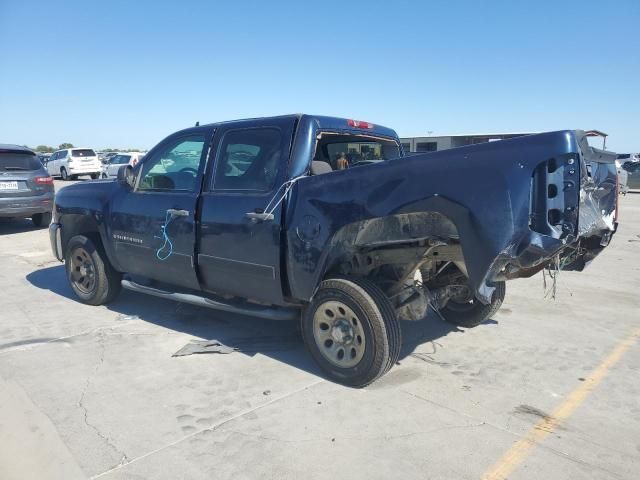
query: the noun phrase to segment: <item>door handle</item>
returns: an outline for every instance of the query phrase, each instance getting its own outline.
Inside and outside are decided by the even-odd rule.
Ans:
[[[186,210],[178,209],[174,209],[172,208],[167,210],[167,213],[171,215],[172,216],[189,216],[189,212]]]
[[[251,219],[252,222],[265,221],[270,221],[274,220],[274,215],[271,213],[259,212],[261,213],[255,212],[251,212],[244,214],[247,218]]]

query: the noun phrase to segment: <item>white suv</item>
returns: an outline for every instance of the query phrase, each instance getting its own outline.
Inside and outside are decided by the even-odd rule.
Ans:
[[[100,177],[102,164],[93,149],[83,148],[73,148],[56,151],[49,159],[47,163],[47,170],[51,176],[59,176],[64,180],[75,179],[80,175],[90,175],[92,179],[96,179]]]

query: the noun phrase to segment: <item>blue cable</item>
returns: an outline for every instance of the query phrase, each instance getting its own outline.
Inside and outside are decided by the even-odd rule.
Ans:
[[[173,217],[168,211],[166,214],[164,223],[161,227],[161,236],[154,236],[154,238],[163,238],[164,242],[162,246],[156,251],[156,257],[161,261],[165,261],[172,255],[173,251],[173,244],[170,238],[167,233],[167,229]],[[162,251],[168,249],[166,255],[161,253]]]

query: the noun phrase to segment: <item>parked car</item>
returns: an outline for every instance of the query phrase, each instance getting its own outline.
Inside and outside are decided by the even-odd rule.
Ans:
[[[37,156],[42,165],[46,167],[46,166],[51,155],[52,154],[45,153],[43,154],[37,154]]]
[[[72,148],[57,151],[51,156],[47,164],[47,169],[50,174],[55,177],[60,177],[64,180],[71,180],[76,179],[80,175],[88,175],[93,179],[99,178],[102,170],[102,165],[93,149],[87,148]]]
[[[632,153],[630,154],[618,154],[616,158],[622,164],[629,162],[640,162],[640,153]]]
[[[117,152],[101,152],[103,153],[98,153],[98,157],[102,164],[108,163],[107,162],[108,160],[114,156],[117,155]]]
[[[618,190],[621,195],[626,195],[629,189],[628,182],[628,172],[623,168],[623,164],[616,158],[615,163],[618,176]]]
[[[367,385],[385,373],[397,362],[402,344],[399,319],[424,319],[429,306],[453,324],[472,327],[491,317],[503,303],[506,280],[530,276],[550,265],[580,271],[606,247],[615,231],[617,207],[615,155],[588,146],[584,131],[550,132],[401,158],[400,140],[393,130],[366,122],[310,115],[291,115],[196,126],[173,134],[154,147],[136,167],[120,166],[117,182],[81,183],[62,189],[56,196],[55,218],[49,230],[53,253],[65,264],[67,278],[80,301],[95,306],[113,301],[122,286],[135,291],[208,307],[272,319],[300,319],[303,338],[312,356],[330,379],[356,387]],[[336,152],[366,152],[375,158],[333,168],[330,163]]]
[[[21,218],[30,217],[37,227],[47,226],[51,221],[53,205],[54,191],[53,179],[44,168],[35,153],[27,148],[16,145],[0,145],[0,217],[9,218]]]
[[[636,190],[640,188],[640,162],[634,162],[628,161],[622,165],[622,169],[628,174],[627,181],[627,188]]]
[[[123,165],[128,165],[135,167],[140,160],[144,157],[144,154],[137,152],[129,152],[125,153],[118,153],[107,160],[102,166],[102,178],[116,177],[119,169]]]

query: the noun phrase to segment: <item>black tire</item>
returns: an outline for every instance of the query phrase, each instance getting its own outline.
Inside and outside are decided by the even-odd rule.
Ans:
[[[108,303],[116,297],[120,291],[122,275],[112,267],[99,242],[81,234],[71,238],[67,245],[65,255],[65,267],[70,285],[82,303],[93,305],[102,305]]]
[[[361,388],[371,383],[383,375],[397,362],[402,344],[400,327],[394,307],[382,290],[369,280],[353,277],[327,279],[322,282],[313,299],[303,313],[301,320],[302,335],[305,343],[315,361],[331,380],[352,387]],[[336,364],[339,360],[330,361],[322,350],[315,333],[316,314],[320,314],[327,304],[342,304],[354,313],[358,323],[351,319],[362,334],[362,351],[355,365],[342,367]],[[351,335],[352,344],[345,344],[344,351],[350,349],[353,354],[356,335]],[[326,327],[328,332],[332,332],[340,320],[344,322],[345,318],[335,318],[334,324]],[[337,342],[338,353],[341,348]],[[347,318],[347,322],[351,328],[351,323]],[[346,318],[350,315],[343,313]]]
[[[90,175],[91,179],[94,180],[98,179],[100,175],[99,173],[95,173]]]
[[[46,213],[41,213],[32,215],[31,219],[35,226],[39,228],[43,227],[47,227],[51,222],[52,218],[52,213],[50,212],[44,212]]]
[[[502,305],[506,292],[505,281],[500,281],[495,284],[495,288],[490,304],[484,304],[474,297],[470,302],[462,303],[456,303],[453,299],[448,301],[446,306],[440,309],[440,313],[445,320],[456,325],[468,328],[474,327],[484,322],[496,313]]]
[[[69,176],[66,170],[66,168],[62,167],[60,170],[60,174],[61,178],[63,181],[67,181],[69,180]]]

